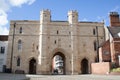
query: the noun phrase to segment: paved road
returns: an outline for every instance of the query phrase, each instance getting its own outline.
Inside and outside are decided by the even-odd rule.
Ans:
[[[30,79],[31,80],[120,80],[120,75],[28,75],[14,74],[6,74],[0,73],[0,80],[28,80],[29,77]]]
[[[36,76],[38,75],[34,76],[28,75],[29,78],[30,76],[30,80],[120,80],[120,74],[119,76],[107,75],[65,75],[61,76],[63,75],[51,76],[39,76],[41,75]]]
[[[0,80],[24,80],[29,78],[25,76],[27,75],[17,74],[12,74],[0,73]]]

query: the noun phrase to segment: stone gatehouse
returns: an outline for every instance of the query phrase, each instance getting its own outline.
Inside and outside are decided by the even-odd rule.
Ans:
[[[18,72],[23,71],[24,73],[37,74],[54,74],[54,68],[55,62],[54,57],[59,54],[61,61],[61,65],[58,64],[58,67],[62,70],[61,74],[84,74],[91,73],[91,69],[90,64],[97,61],[98,59],[98,45],[105,41],[104,23],[102,22],[86,22],[78,21],[78,12],[76,11],[69,11],[68,14],[68,21],[52,21],[51,18],[51,12],[48,10],[42,10],[40,13],[40,19],[39,21],[31,20],[12,20],[10,23],[10,29],[8,43],[8,47],[7,64],[7,68],[12,70],[12,72]],[[60,62],[58,59],[58,63]]]

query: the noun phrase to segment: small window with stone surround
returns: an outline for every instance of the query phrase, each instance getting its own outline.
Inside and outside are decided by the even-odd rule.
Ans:
[[[95,40],[94,42],[94,51],[98,50],[97,49],[97,44]]]
[[[54,42],[56,45],[56,40]]]
[[[22,27],[20,27],[19,33],[22,34]]]
[[[69,30],[69,35],[71,35],[71,32]]]
[[[17,60],[17,66],[20,66],[20,57],[18,57]]]
[[[35,50],[35,44],[33,42],[32,47],[32,52],[36,51]]]
[[[96,31],[97,30],[93,29],[93,35],[96,35]]]
[[[57,34],[59,34],[59,31],[57,29]]]
[[[39,46],[37,44],[36,48],[38,51]]]

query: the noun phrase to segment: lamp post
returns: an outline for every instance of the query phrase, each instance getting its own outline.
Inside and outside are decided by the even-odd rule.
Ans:
[[[14,23],[13,30],[12,43],[11,55],[10,66],[10,72],[12,72],[12,67],[13,63],[12,65],[13,57],[13,53],[14,47],[14,43],[15,31],[16,23]]]

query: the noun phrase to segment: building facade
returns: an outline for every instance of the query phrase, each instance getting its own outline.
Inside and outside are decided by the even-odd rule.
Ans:
[[[35,74],[33,73],[40,74],[52,74],[53,70],[53,65],[54,57],[57,55],[61,56],[63,61],[63,74],[82,74],[91,73],[91,68],[90,66],[92,62],[98,61],[98,47],[101,43],[105,41],[104,23],[102,22],[84,22],[78,21],[78,12],[76,11],[69,11],[68,14],[68,21],[52,21],[51,18],[51,12],[48,10],[42,10],[40,13],[40,21],[19,20],[15,20],[10,22],[10,30],[8,42],[8,47],[7,64],[7,68],[12,70],[12,72],[16,72],[23,71],[24,73],[28,73]]]
[[[101,54],[100,58],[101,60],[99,61],[108,62],[106,61],[111,62],[112,62],[112,67],[119,67],[120,65],[120,21],[119,14],[116,12],[111,12],[109,16],[110,18],[110,25],[111,26],[107,27],[106,31],[109,33],[107,34],[109,38],[108,39],[107,41],[103,43],[103,44],[100,48],[100,56]]]
[[[110,45],[110,41],[108,40],[104,42],[100,45],[99,50],[99,62],[111,62],[111,54]]]
[[[7,54],[8,42],[8,35],[0,35],[0,72],[5,72],[6,58]]]

